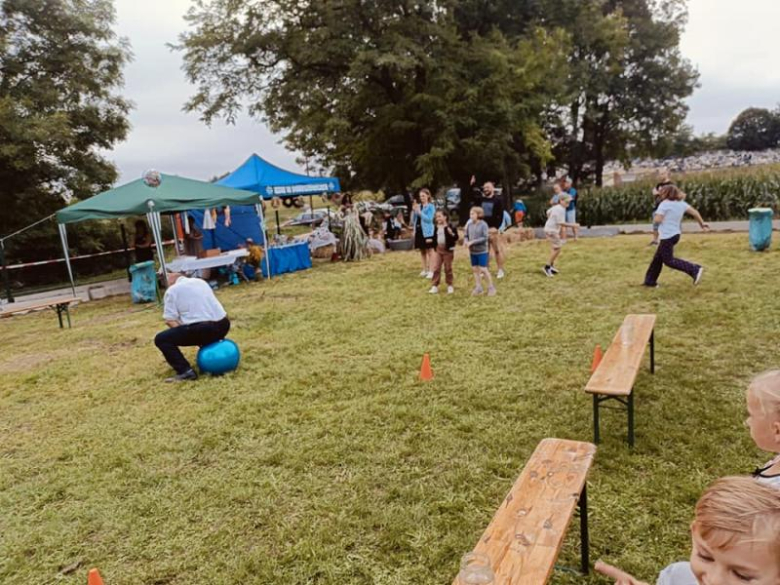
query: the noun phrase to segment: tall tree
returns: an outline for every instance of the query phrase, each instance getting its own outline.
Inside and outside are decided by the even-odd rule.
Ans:
[[[112,0],[4,0],[0,5],[0,209],[0,234],[7,234],[55,211],[70,197],[84,198],[110,186],[118,176],[114,166],[99,153],[125,138],[128,128],[127,115],[130,105],[116,93],[122,84],[122,68],[130,56],[126,41],[117,38],[112,29],[114,12]]]
[[[396,189],[427,184],[434,186],[476,172],[502,179],[509,169],[522,172],[524,159],[549,157],[549,148],[541,132],[540,112],[553,101],[559,90],[544,83],[547,77],[564,66],[562,39],[535,29],[527,37],[510,40],[492,25],[463,34],[454,15],[457,2],[434,1],[368,2],[357,0],[254,0],[238,3],[227,0],[198,0],[187,16],[193,29],[181,37],[179,48],[184,51],[187,75],[199,88],[186,107],[200,112],[206,123],[221,116],[230,121],[245,103],[250,114],[265,118],[274,130],[284,132],[289,145],[325,166],[335,168],[348,185]]]
[[[689,62],[681,56],[679,45],[687,14],[684,0],[551,0],[544,6],[552,23],[566,29],[571,35],[572,45],[570,77],[563,81],[570,96],[570,105],[562,113],[551,133],[560,136],[555,149],[557,163],[565,164],[576,180],[591,177],[600,186],[605,163],[609,160],[628,161],[632,156],[653,154],[660,143],[677,132],[687,113],[685,101],[697,85],[698,74]]]
[[[730,126],[727,135],[727,144],[730,149],[737,150],[754,151],[777,147],[780,142],[780,111],[776,112],[761,108],[748,108],[739,114]]]

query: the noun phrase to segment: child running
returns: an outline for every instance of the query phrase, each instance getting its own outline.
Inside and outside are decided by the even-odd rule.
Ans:
[[[570,201],[570,195],[563,193],[557,194],[558,202],[551,207],[547,212],[548,218],[544,228],[545,235],[551,246],[551,254],[549,262],[544,266],[543,271],[546,276],[552,277],[560,272],[553,265],[561,252],[562,242],[561,233],[564,228],[569,227],[574,228],[579,226],[579,224],[566,222],[566,209]],[[560,191],[559,185],[557,191]]]
[[[699,212],[684,201],[685,195],[680,189],[673,185],[668,185],[660,188],[660,195],[663,200],[656,211],[655,220],[659,225],[659,244],[653,259],[645,275],[644,285],[650,287],[658,287],[657,280],[664,265],[686,273],[693,279],[693,284],[698,285],[701,280],[703,272],[703,267],[674,257],[674,247],[679,242],[681,234],[681,223],[684,215],[688,214],[695,218],[704,231],[709,231],[709,226],[703,220]]]
[[[437,294],[441,278],[442,265],[446,273],[447,293],[454,294],[453,279],[453,266],[454,250],[458,240],[458,234],[457,229],[450,226],[448,222],[446,214],[441,209],[435,212],[435,229],[434,233],[435,253],[433,264],[433,275],[432,286],[428,293]]]
[[[472,270],[475,277],[476,284],[471,296],[477,296],[483,294],[482,278],[486,279],[488,285],[487,296],[493,296],[497,293],[487,267],[489,254],[488,247],[489,227],[483,219],[485,213],[481,207],[472,207],[470,211],[470,223],[466,226],[464,238],[464,245],[470,252]]]
[[[747,408],[749,416],[746,422],[750,430],[751,437],[760,449],[775,454],[775,457],[763,466],[754,471],[753,476],[760,482],[775,488],[780,488],[780,370],[771,370],[759,375],[753,379],[747,390]]]
[[[761,484],[748,477],[728,477],[717,480],[705,492],[696,504],[694,521],[691,526],[692,546],[690,561],[672,564],[662,571],[656,585],[777,585],[780,581],[780,491]],[[596,571],[615,580],[616,585],[646,585],[645,583],[615,567],[599,561],[595,565]]]

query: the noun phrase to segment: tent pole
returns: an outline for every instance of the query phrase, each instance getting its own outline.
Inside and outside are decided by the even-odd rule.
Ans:
[[[263,235],[263,246],[264,256],[266,261],[266,265],[269,281],[272,277],[269,254],[268,251],[268,236],[267,231],[265,225],[265,221],[263,212],[261,204],[256,204],[256,209],[259,217],[260,223],[261,232]],[[261,201],[262,203],[262,195],[261,197]]]
[[[69,255],[66,226],[65,224],[58,224],[62,245],[63,245],[64,257],[66,264],[70,281],[72,293],[74,297],[76,297],[75,284],[71,265]]]
[[[179,248],[179,244],[177,228],[176,223],[174,218],[174,214],[170,214],[170,218],[174,242],[175,249],[177,256],[181,256],[181,252]]]
[[[8,265],[6,256],[5,251],[4,243],[4,239],[0,238],[0,265],[3,271],[3,280],[6,292],[6,297],[8,302],[11,303],[15,302],[11,289],[10,284],[10,280],[8,270]]]
[[[123,245],[124,251],[124,257],[126,270],[127,274],[128,282],[132,282],[132,278],[130,268],[131,264],[126,230],[124,222],[120,221],[120,227]]]
[[[165,285],[167,289],[167,275],[168,271],[165,256],[164,243],[162,237],[161,222],[162,224],[161,215],[158,211],[153,213],[156,228],[157,232],[157,241],[159,242],[160,256],[160,262],[162,271],[164,275],[166,275],[165,281]]]
[[[148,206],[150,210],[147,214],[147,219],[152,229],[153,235],[158,253],[158,259],[160,263],[161,270],[163,277],[161,280],[163,284],[163,288],[167,288],[167,267],[165,263],[164,250],[163,248],[159,226],[159,214],[153,211],[154,205],[154,201],[149,201]]]

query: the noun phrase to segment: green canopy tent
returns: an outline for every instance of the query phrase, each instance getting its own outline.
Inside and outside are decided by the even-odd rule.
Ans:
[[[144,179],[139,179],[99,194],[59,210],[56,215],[72,289],[75,296],[75,285],[69,257],[66,224],[93,219],[118,219],[135,215],[146,215],[153,234],[163,272],[167,271],[163,249],[161,231],[161,213],[185,212],[194,209],[202,209],[230,205],[255,205],[263,230],[264,222],[262,208],[260,204],[261,196],[254,192],[216,185],[211,183],[164,174],[160,174],[160,183],[156,187],[148,185]],[[268,262],[266,234],[264,245],[266,262]],[[270,276],[270,265],[267,270]]]

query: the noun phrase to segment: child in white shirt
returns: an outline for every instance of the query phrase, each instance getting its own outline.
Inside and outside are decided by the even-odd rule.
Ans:
[[[780,491],[761,484],[748,477],[726,477],[718,480],[707,489],[696,505],[694,521],[691,526],[692,546],[690,561],[672,564],[662,571],[656,585],[777,585],[780,581]],[[596,571],[615,580],[615,585],[648,585],[615,567],[599,561],[595,566]]]
[[[780,370],[770,370],[754,378],[747,390],[747,408],[749,416],[746,422],[750,430],[751,436],[758,447],[763,450],[775,454],[775,457],[753,473],[754,477],[760,482],[780,490]]]
[[[566,222],[566,210],[571,198],[568,194],[561,194],[558,199],[558,203],[549,208],[547,212],[548,219],[544,227],[545,235],[551,246],[551,254],[549,262],[544,266],[543,271],[546,276],[551,277],[559,273],[554,264],[560,253],[562,245],[561,233],[563,228],[568,227],[574,228],[579,226],[579,224]]]

